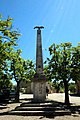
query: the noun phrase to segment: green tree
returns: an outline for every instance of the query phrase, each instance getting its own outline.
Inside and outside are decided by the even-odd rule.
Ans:
[[[6,83],[6,86],[8,82],[9,83],[8,81],[10,81],[12,77],[11,76],[10,72],[9,71],[10,67],[9,69],[9,64],[11,59],[11,55],[12,55],[14,50],[14,46],[17,46],[16,42],[18,38],[20,35],[19,33],[18,35],[18,32],[12,29],[12,18],[8,17],[8,19],[4,20],[2,18],[0,14],[0,81],[1,85],[3,82],[5,86],[5,83]],[[3,81],[7,81],[5,82]]]
[[[7,89],[7,88],[11,89],[13,86],[12,82],[11,81],[10,76],[8,74],[4,74],[2,77],[1,79],[0,77],[0,91],[3,91],[3,89]]]
[[[68,88],[68,83],[71,79],[72,67],[72,44],[70,43],[61,43],[60,45],[52,44],[49,48],[50,53],[51,57],[51,59],[48,59],[48,62],[49,66],[48,66],[50,70],[49,73],[50,71],[51,79],[59,80],[62,80],[64,84],[65,92],[65,104],[68,105],[69,105],[69,101]]]
[[[27,60],[27,61],[21,58],[20,53],[22,52],[20,50],[16,50],[18,51],[13,55],[11,65],[11,70],[10,70],[12,75],[15,80],[17,84],[16,97],[16,102],[19,102],[19,98],[20,84],[21,81],[30,81],[32,78],[34,74],[34,65],[32,61],[31,60]]]
[[[80,83],[80,45],[79,43],[77,47],[73,47],[72,60],[72,72],[71,77],[72,75],[72,80],[76,82],[74,83],[78,84],[79,81]],[[79,93],[80,93],[80,90],[76,91]]]
[[[1,85],[3,80],[4,85],[6,83],[7,85],[8,81],[9,81],[13,79],[15,79],[15,80],[17,83],[16,98],[17,103],[19,100],[19,85],[21,80],[27,80],[27,81],[31,79],[33,77],[34,71],[34,67],[33,62],[29,60],[25,61],[25,60],[21,58],[20,53],[21,55],[21,51],[20,49],[16,50],[15,49],[14,47],[18,45],[17,43],[18,37],[21,35],[16,31],[18,30],[13,30],[12,27],[12,18],[8,17],[8,19],[4,20],[0,17],[0,64],[1,62],[0,67],[0,79],[1,83],[0,81]]]

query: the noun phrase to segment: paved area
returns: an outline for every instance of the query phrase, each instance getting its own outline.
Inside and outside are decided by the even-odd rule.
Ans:
[[[63,93],[55,93],[51,94],[48,94],[48,98],[47,96],[48,99],[60,102],[64,102],[65,98],[65,94]],[[74,103],[76,105],[80,105],[80,97],[72,96],[69,95],[69,97],[70,103]],[[33,98],[33,94],[20,94],[20,99],[24,99],[25,98],[26,99]]]
[[[64,102],[65,98],[65,94],[63,93],[52,93],[54,94],[49,94],[48,98],[59,102]],[[70,103],[74,103],[76,105],[80,105],[80,97],[72,96],[69,95],[69,99]]]
[[[47,116],[23,116],[9,115],[0,115],[0,120],[41,120],[39,119],[46,120],[70,120],[68,119],[73,120],[80,120],[80,114],[78,113],[76,113],[71,115],[57,116],[52,116],[54,117],[49,116],[45,117]],[[49,99],[60,102],[64,102],[64,100],[65,94],[63,93],[52,93],[54,94],[50,94],[48,95],[48,99]],[[0,108],[0,114],[3,110],[3,112],[11,110],[15,108],[15,107],[20,105],[22,103],[14,103],[10,104],[4,105],[5,106],[4,110],[3,108]],[[70,102],[74,104],[75,106],[78,105],[79,107],[80,103],[80,97],[69,96],[70,100]],[[29,99],[33,98],[33,95],[31,94],[20,94],[20,99]]]

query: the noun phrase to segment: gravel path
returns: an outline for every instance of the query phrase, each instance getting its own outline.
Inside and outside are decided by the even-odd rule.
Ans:
[[[76,114],[62,116],[58,116],[50,118],[50,115],[49,117],[39,116],[23,116],[9,115],[0,115],[0,120],[41,120],[39,119],[46,120],[70,120],[68,119],[73,120],[80,120],[80,114],[76,113]],[[18,106],[22,103],[11,103],[13,104],[8,104],[3,106],[3,107],[1,105],[0,108],[0,113],[12,110],[13,109],[17,106]],[[48,98],[55,101],[64,102],[64,94],[58,93],[60,94],[52,93],[54,94],[49,94]],[[73,105],[80,105],[80,97],[74,97],[70,96],[70,102],[73,103],[75,104]],[[34,96],[30,95],[20,95],[21,100],[23,98],[31,98]],[[4,110],[3,108],[4,107]]]

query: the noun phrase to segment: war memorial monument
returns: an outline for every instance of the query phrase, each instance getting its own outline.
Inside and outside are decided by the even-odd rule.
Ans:
[[[36,49],[36,72],[34,76],[33,83],[33,101],[37,102],[41,102],[45,101],[46,97],[46,79],[45,75],[43,71],[43,62],[42,47],[42,42],[41,33],[41,29],[45,28],[42,26],[37,26],[33,28],[36,29],[37,29],[37,34]]]

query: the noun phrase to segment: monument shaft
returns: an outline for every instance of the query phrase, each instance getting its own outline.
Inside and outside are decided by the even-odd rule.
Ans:
[[[42,47],[42,43],[41,34],[41,30],[40,29],[45,27],[41,26],[40,27],[38,26],[34,27],[38,29],[37,32],[37,36],[36,51],[36,72],[34,76],[33,87],[33,93],[34,101],[39,101],[37,102],[45,101],[46,97],[46,80],[43,70],[43,62]]]
[[[37,39],[36,52],[36,73],[40,73],[38,74],[43,73],[43,62],[42,49],[42,45],[41,34],[41,30],[39,28],[37,31]]]

